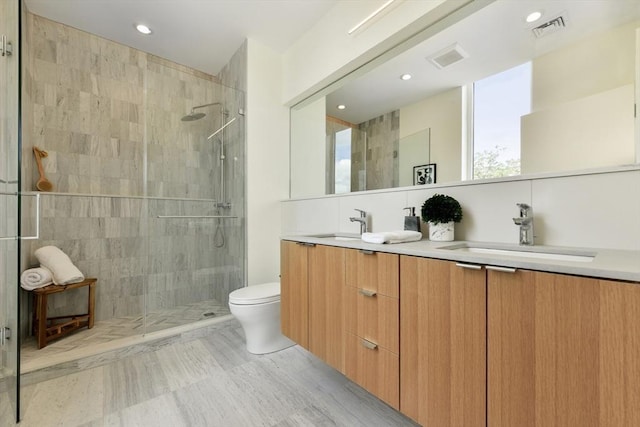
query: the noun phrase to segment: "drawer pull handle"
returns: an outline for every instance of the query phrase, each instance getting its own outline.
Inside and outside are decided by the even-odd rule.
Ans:
[[[514,273],[518,270],[515,268],[504,267],[496,266],[486,266],[486,269],[500,272],[510,273]]]
[[[375,253],[375,251],[371,250],[367,250],[361,249],[360,252],[361,253],[365,255],[374,255]]]
[[[364,289],[359,289],[359,293],[367,297],[372,297],[376,296],[377,292],[375,291]]]
[[[463,268],[475,270],[481,270],[483,266],[471,264],[457,263],[456,262],[456,266]]]
[[[362,345],[366,348],[370,350],[376,350],[378,346],[378,345],[369,341],[365,339],[362,339],[361,342]]]
[[[310,247],[314,247],[317,245],[314,243],[309,243],[305,242],[304,245],[305,246]]]

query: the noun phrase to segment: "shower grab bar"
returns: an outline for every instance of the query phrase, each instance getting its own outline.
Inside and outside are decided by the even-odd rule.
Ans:
[[[238,216],[227,216],[223,215],[205,216],[190,216],[186,215],[180,216],[162,215],[158,215],[157,218],[171,218],[198,219],[207,219],[211,218],[216,219],[214,218],[229,219],[238,218]]]
[[[228,126],[233,123],[236,119],[236,117],[233,117],[231,120],[226,123],[221,127],[209,136],[208,135],[207,140],[211,139],[212,137],[216,135]]]
[[[120,199],[147,200],[174,201],[178,202],[182,201],[187,202],[206,202],[217,203],[217,199],[188,198],[172,197],[141,196],[129,195],[103,194],[77,193],[47,192],[45,193],[41,193],[47,196],[66,197],[76,197],[99,198]],[[38,192],[32,191],[34,192],[21,192],[22,195],[34,195]]]
[[[21,194],[24,196],[35,196],[36,200],[36,230],[34,236],[17,236],[19,235],[11,236],[6,236],[0,237],[0,241],[15,240],[38,240],[40,232],[40,192],[35,194]],[[17,196],[22,195],[17,192],[0,192],[0,195],[10,195]]]

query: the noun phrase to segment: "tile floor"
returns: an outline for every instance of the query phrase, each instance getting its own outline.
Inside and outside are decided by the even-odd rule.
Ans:
[[[41,361],[66,353],[142,334],[144,332],[148,333],[184,325],[211,318],[210,313],[218,317],[230,314],[228,305],[219,303],[216,299],[196,302],[188,305],[151,312],[147,317],[145,327],[141,316],[132,316],[101,321],[97,321],[92,329],[83,328],[63,338],[53,341],[43,348],[38,350],[36,339],[32,336],[22,342],[21,349],[21,357],[22,371],[28,370],[31,365],[42,365]]]
[[[187,341],[171,342],[152,351],[124,357],[106,364],[26,386],[22,388],[23,418],[20,427],[77,426],[207,427],[300,426],[416,426],[413,422],[389,407],[304,350],[297,346],[273,354],[258,356],[245,352],[242,328],[234,319],[218,324],[211,333]]]

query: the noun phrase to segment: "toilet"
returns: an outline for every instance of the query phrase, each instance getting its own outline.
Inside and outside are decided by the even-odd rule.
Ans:
[[[264,354],[278,351],[294,345],[295,343],[282,335],[280,324],[280,282],[274,282],[250,286],[233,291],[229,296],[229,306],[232,313],[240,323],[245,333],[247,350],[254,354]]]

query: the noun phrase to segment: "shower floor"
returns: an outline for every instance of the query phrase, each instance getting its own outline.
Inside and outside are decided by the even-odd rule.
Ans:
[[[194,323],[198,321],[205,320],[230,314],[228,304],[223,304],[213,299],[187,305],[150,312],[147,316],[145,330],[142,316],[133,316],[118,318],[102,321],[96,321],[92,329],[83,328],[74,333],[51,342],[44,348],[38,350],[36,337],[31,336],[23,340],[21,347],[21,363],[23,370],[43,360],[66,353],[92,347],[122,339],[142,335],[143,331],[149,333]]]

